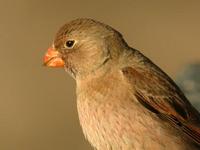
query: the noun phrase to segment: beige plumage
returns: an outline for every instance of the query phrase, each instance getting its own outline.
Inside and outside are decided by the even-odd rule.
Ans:
[[[198,111],[194,108],[175,84],[162,70],[137,50],[129,47],[120,33],[109,26],[91,19],[78,19],[70,22],[63,26],[58,32],[55,38],[53,45],[48,51],[44,60],[46,65],[52,67],[63,67],[75,78],[77,85],[77,104],[80,121],[84,134],[93,147],[99,150],[144,150],[157,149],[162,150],[166,149],[175,150],[195,150],[200,149],[200,116]]]

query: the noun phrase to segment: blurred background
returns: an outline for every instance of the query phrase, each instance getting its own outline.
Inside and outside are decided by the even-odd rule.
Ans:
[[[189,73],[184,73],[198,70],[193,68],[189,69],[190,65],[200,61],[200,0],[194,0],[187,1],[177,0],[168,0],[164,1],[156,0],[147,1],[141,0],[103,0],[99,1],[89,0],[70,0],[62,0],[58,1],[50,0],[19,0],[15,1],[7,0],[0,0],[0,70],[0,137],[0,150],[90,150],[92,149],[82,134],[78,119],[76,107],[75,84],[72,78],[65,73],[63,69],[53,69],[42,67],[42,59],[45,52],[52,42],[53,38],[59,27],[68,21],[81,17],[87,17],[99,20],[108,24],[119,30],[130,45],[135,48],[140,50],[157,64],[174,79],[176,79],[180,86],[188,92],[188,85],[193,88],[198,87],[191,84],[183,83],[186,79],[198,85],[199,79],[195,78]],[[200,90],[195,90],[197,94]]]
[[[186,65],[185,64],[181,70],[177,73],[176,78],[176,82],[185,94],[187,97],[192,103],[199,111],[200,113],[200,63],[198,62],[194,63],[190,63]]]

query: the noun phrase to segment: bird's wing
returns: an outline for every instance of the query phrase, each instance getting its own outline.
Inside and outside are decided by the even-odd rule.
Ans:
[[[193,107],[173,81],[158,67],[154,64],[147,58],[137,51],[133,56],[139,62],[127,66],[122,68],[123,74],[128,81],[134,89],[134,94],[140,103],[145,107],[151,111],[155,113],[160,117],[168,121],[170,124],[179,129],[191,138],[198,144],[200,145],[200,116],[197,110]]]

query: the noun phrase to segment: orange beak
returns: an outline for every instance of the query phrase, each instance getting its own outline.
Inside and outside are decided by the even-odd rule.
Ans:
[[[48,67],[64,67],[64,63],[65,64],[62,58],[61,59],[61,54],[57,51],[51,47],[50,47],[44,57],[44,65]]]

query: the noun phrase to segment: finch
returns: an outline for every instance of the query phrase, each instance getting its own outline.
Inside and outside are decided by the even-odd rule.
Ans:
[[[171,78],[149,59],[139,51],[129,46],[124,39],[121,33],[110,26],[92,19],[80,18],[69,22],[60,28],[54,39],[52,46],[48,50],[44,57],[44,65],[50,67],[57,67],[64,68],[76,81],[77,105],[80,123],[84,134],[87,139],[95,149],[100,150],[179,150],[200,150],[200,113],[194,108]]]

